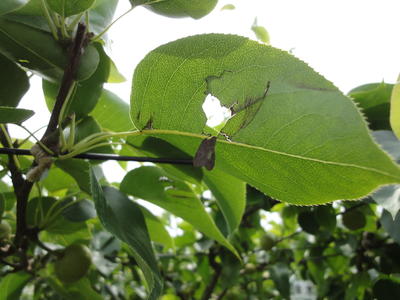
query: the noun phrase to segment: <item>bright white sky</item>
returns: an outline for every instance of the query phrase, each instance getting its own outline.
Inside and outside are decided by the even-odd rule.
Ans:
[[[258,24],[265,27],[269,32],[272,46],[291,51],[294,55],[310,64],[315,70],[330,80],[345,93],[360,84],[379,81],[394,82],[400,70],[400,0],[232,0],[220,0],[214,12],[200,20],[186,19],[170,19],[153,13],[141,7],[136,8],[113,26],[109,32],[109,36],[112,41],[110,53],[120,71],[128,80],[121,84],[107,84],[106,88],[110,89],[127,102],[129,101],[131,75],[135,67],[148,52],[160,45],[186,36],[203,33],[229,33],[256,38],[250,28],[255,18],[258,17]],[[45,106],[39,77],[31,80],[32,88],[22,101],[22,107],[33,109],[37,112],[35,116],[24,124],[29,128],[37,129],[47,123],[49,115]],[[129,0],[121,0],[116,15],[117,17],[130,8]],[[236,10],[221,11],[220,7],[228,3],[235,4]],[[123,173],[113,175],[112,181],[119,180]],[[26,134],[18,131],[22,138]]]

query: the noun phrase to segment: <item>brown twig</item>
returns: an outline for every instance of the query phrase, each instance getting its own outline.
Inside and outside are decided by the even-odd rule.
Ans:
[[[46,139],[56,133],[61,110],[65,102],[74,82],[76,78],[76,74],[79,66],[81,56],[83,53],[83,49],[87,40],[86,25],[81,22],[78,26],[75,38],[70,51],[70,57],[69,62],[65,68],[59,91],[56,100],[54,107],[52,111],[48,125],[46,130],[41,140],[42,142],[46,144]]]

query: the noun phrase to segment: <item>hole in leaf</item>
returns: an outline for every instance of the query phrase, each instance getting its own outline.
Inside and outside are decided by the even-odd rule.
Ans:
[[[207,120],[206,125],[210,127],[215,127],[222,124],[226,123],[227,120],[231,117],[231,113],[230,109],[223,106],[221,104],[218,98],[215,97],[210,94],[208,94],[202,106],[204,112],[207,118]]]

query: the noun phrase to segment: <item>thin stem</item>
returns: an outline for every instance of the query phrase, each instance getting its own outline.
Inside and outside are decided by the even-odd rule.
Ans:
[[[51,150],[45,145],[34,135],[37,131],[41,130],[44,126],[40,128],[33,132],[33,133],[24,126],[21,124],[17,124],[18,126],[22,128],[29,133],[29,136],[22,141],[23,142],[18,145],[22,145],[31,137],[33,137],[40,146],[48,153],[52,155],[54,155],[54,152]]]
[[[12,147],[13,144],[11,139],[4,124],[0,124],[1,131],[2,131],[4,135],[9,147]],[[14,155],[12,155],[12,159],[13,159],[15,164],[17,168],[17,169],[21,169],[21,167],[18,158]]]
[[[133,7],[130,8],[130,9],[121,15],[117,18],[103,30],[103,31],[93,38],[93,41],[98,41],[113,25],[123,17],[129,13],[135,8]]]
[[[44,13],[44,15],[46,19],[52,34],[55,40],[58,40],[57,29],[54,23],[52,18],[51,17],[46,4],[46,0],[41,0],[42,9]]]
[[[63,37],[64,38],[68,38],[69,36],[69,35],[66,28],[65,17],[63,16],[61,16],[61,33]]]

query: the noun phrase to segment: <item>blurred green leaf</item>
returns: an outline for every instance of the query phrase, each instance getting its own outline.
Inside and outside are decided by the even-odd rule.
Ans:
[[[88,193],[86,194],[91,194],[89,175],[89,168],[90,164],[84,160],[71,158],[71,159],[60,160],[56,160],[55,163],[56,166],[74,178],[76,182],[79,186],[82,191]]]
[[[220,9],[223,10],[232,10],[236,9],[235,5],[231,4],[227,4],[225,5]]]
[[[161,244],[167,248],[174,248],[174,242],[169,233],[166,229],[164,225],[159,218],[154,215],[146,208],[142,206],[139,207],[142,211],[151,240],[154,242]]]
[[[100,56],[100,60],[94,73],[87,79],[79,82],[69,102],[67,115],[75,113],[79,119],[89,114],[93,110],[97,103],[103,90],[103,85],[107,80],[110,70],[110,59],[105,53],[103,48],[99,43],[95,43],[94,46],[97,50]],[[45,97],[46,103],[50,111],[52,110],[60,87],[60,83],[54,83],[43,79],[43,90]]]
[[[256,35],[257,39],[266,44],[270,44],[270,37],[268,32],[263,26],[259,26],[257,22],[257,18],[256,18],[251,28],[251,29],[254,33]]]
[[[126,196],[114,188],[108,187],[101,188],[91,168],[90,177],[91,187],[97,213],[102,224],[107,230],[129,245],[133,255],[143,272],[149,286],[150,294],[149,299],[158,299],[162,291],[162,282],[161,278],[150,242],[149,236],[142,213],[139,207]]]
[[[67,52],[53,37],[50,33],[44,31],[13,20],[9,20],[4,18],[0,18],[0,53],[7,57],[7,58],[36,73],[48,80],[60,80],[67,63]],[[96,69],[99,62],[99,56],[97,50],[91,45],[89,45],[81,58],[82,63],[80,65],[77,76],[78,80],[84,80],[90,77]]]
[[[348,94],[358,105],[361,109],[366,118],[369,123],[369,127],[374,130],[385,129],[390,129],[389,119],[390,103],[390,96],[393,88],[393,84],[388,84],[381,82],[383,83],[374,83],[362,85],[358,87],[351,90]]]
[[[29,80],[27,74],[19,67],[16,64],[0,54],[0,71],[1,69],[0,78],[0,106],[17,107],[19,102],[23,96],[29,88]]]
[[[28,0],[2,0],[0,3],[0,16],[11,12],[20,8],[27,4],[30,1]]]
[[[20,271],[16,273],[11,273],[6,275],[0,279],[0,299],[3,300],[19,300],[21,292],[24,287],[29,281],[31,279],[31,275],[28,273],[21,271]]]
[[[146,5],[147,8],[156,13],[169,17],[177,18],[184,17],[191,17],[195,19],[201,18],[210,13],[215,7],[218,1],[219,0],[167,0],[163,1],[145,0],[130,0],[132,6],[142,5]]]
[[[19,124],[25,121],[34,115],[34,111],[30,110],[22,109],[11,107],[0,106],[0,123],[10,123]]]
[[[91,116],[98,122],[103,129],[113,131],[115,132],[128,131],[134,128],[129,116],[129,105],[113,93],[107,90],[103,90],[103,91],[94,110],[91,112]]]
[[[157,167],[148,166],[144,166],[131,171],[125,176],[120,185],[120,189],[124,192],[138,198],[148,201],[161,207],[192,224],[198,230],[210,237],[216,240],[236,254],[236,251],[218,229],[213,220],[207,212],[199,198],[186,183],[169,177],[163,170]]]
[[[399,75],[398,81],[394,86],[392,91],[390,103],[390,124],[393,131],[400,140],[400,77]]]
[[[96,0],[46,0],[47,3],[49,7],[60,15],[64,17],[67,17],[81,13],[85,11],[91,7],[95,1]]]

